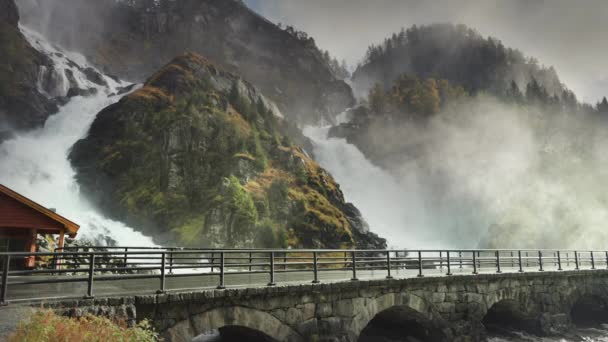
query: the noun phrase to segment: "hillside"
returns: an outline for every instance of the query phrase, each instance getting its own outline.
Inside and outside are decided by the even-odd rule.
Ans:
[[[491,37],[485,38],[474,30],[463,25],[443,24],[434,24],[426,26],[413,26],[406,30],[402,30],[385,39],[381,44],[370,46],[362,64],[359,65],[352,78],[355,93],[360,97],[365,97],[375,83],[379,83],[387,89],[391,87],[395,79],[404,73],[412,74],[424,79],[428,78],[443,79],[462,86],[469,92],[474,93],[482,91],[500,95],[509,89],[513,80],[520,90],[535,79],[545,88],[550,96],[555,95],[560,96],[565,89],[553,68],[540,65],[534,58],[526,57],[521,51],[506,47],[498,40]]]
[[[134,81],[141,81],[176,56],[189,51],[203,55],[229,71],[239,75],[251,82],[273,100],[287,117],[298,123],[316,123],[323,117],[330,120],[344,109],[354,105],[354,99],[350,87],[336,76],[324,55],[316,46],[314,40],[303,33],[290,28],[282,29],[247,8],[241,1],[235,0],[125,1],[106,0],[94,1],[68,0],[46,0],[42,3],[34,0],[24,0],[19,3],[26,24],[48,34],[50,39],[70,49],[82,52],[93,62],[110,74]]]
[[[41,67],[49,67],[53,64],[50,59],[37,51],[30,45],[18,28],[19,14],[13,0],[0,0],[0,130],[0,143],[8,130],[17,129],[29,129],[41,126],[50,114],[56,112],[58,106],[43,94],[38,88],[38,83]]]
[[[149,235],[155,236],[158,243],[214,247],[324,247],[331,248],[354,247],[384,247],[386,241],[367,231],[367,226],[354,206],[345,202],[339,186],[330,175],[285,136],[287,126],[278,109],[255,88],[238,77],[217,67],[199,55],[188,54],[176,58],[149,78],[143,87],[100,112],[91,127],[88,136],[76,143],[70,155],[80,185],[109,216],[123,221]]]

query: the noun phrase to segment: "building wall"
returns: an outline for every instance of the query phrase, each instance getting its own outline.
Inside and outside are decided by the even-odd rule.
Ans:
[[[63,226],[45,215],[23,204],[4,194],[0,193],[0,228],[9,228],[17,230],[18,229],[29,228],[46,229],[51,228],[61,230]]]

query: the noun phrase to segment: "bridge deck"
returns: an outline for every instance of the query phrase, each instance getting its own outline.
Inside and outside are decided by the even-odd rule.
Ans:
[[[68,298],[81,298],[87,291],[87,281],[60,283],[26,284],[16,284],[22,280],[50,280],[57,279],[57,276],[23,276],[11,278],[9,285],[8,302],[25,302],[40,301],[63,297]],[[116,279],[99,281],[94,282],[94,296],[100,296],[153,294],[159,289],[159,278],[141,279],[122,279],[116,275]],[[215,289],[218,284],[218,274],[209,274],[207,275],[181,275],[177,277],[166,277],[166,291],[173,292]],[[270,275],[261,273],[253,274],[233,274],[227,273],[225,279],[226,288],[238,288],[261,287],[267,286]],[[277,285],[309,284],[312,278],[312,272],[308,271],[275,274],[275,281]],[[352,271],[321,271],[318,279],[323,283],[346,281],[350,281],[352,277]],[[385,279],[387,275],[387,270],[357,270],[357,279],[363,280]],[[392,271],[392,276],[397,279],[408,278],[416,278],[419,270],[413,269],[396,269]],[[433,269],[424,269],[424,277],[439,277],[446,276],[446,267]],[[471,268],[456,268],[451,269],[452,275],[469,275],[474,277]],[[502,273],[518,273],[519,269],[515,267],[502,267]],[[478,274],[496,274],[496,269],[479,269]],[[538,267],[525,267],[524,272],[538,272]],[[545,268],[545,271],[556,271],[557,267],[550,266]],[[573,270],[573,267],[569,268],[564,267],[564,270]]]

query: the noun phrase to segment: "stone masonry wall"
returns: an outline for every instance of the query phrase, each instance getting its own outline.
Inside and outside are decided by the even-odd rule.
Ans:
[[[592,295],[608,300],[608,270],[583,271],[488,274],[468,276],[434,277],[296,285],[241,289],[216,290],[119,298],[71,301],[46,305],[72,317],[89,313],[123,317],[129,320],[149,318],[168,341],[188,341],[201,333],[228,325],[238,325],[258,330],[280,341],[356,341],[361,332],[376,314],[395,306],[407,306],[422,314],[450,341],[477,341],[485,338],[485,329],[481,321],[491,306],[503,300],[516,300],[525,314],[535,318],[544,333],[551,334],[566,331],[571,325],[570,308],[581,296]]]

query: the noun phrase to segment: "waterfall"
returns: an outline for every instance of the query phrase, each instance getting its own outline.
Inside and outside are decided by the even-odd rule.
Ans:
[[[64,51],[52,45],[42,36],[22,26],[22,31],[32,46],[52,59],[54,64],[53,70],[41,70],[41,75],[52,71],[52,78],[57,80],[55,89],[45,89],[43,93],[64,96],[68,90],[68,85],[76,83],[79,88],[87,90],[95,89],[89,97],[77,96],[71,98],[56,114],[49,117],[43,127],[30,132],[18,134],[12,139],[3,142],[0,146],[0,183],[28,197],[46,207],[55,208],[59,214],[75,222],[81,226],[78,237],[93,241],[97,244],[105,244],[153,246],[152,239],[141,234],[121,223],[106,218],[91,205],[79,191],[74,172],[68,159],[68,153],[74,143],[86,134],[97,113],[105,107],[119,100],[121,96],[113,95],[125,84],[100,73],[87,63],[85,57],[76,53]],[[103,79],[92,79],[84,72],[95,70]]]
[[[421,248],[425,246],[435,248],[443,244],[430,234],[424,227],[428,226],[420,212],[424,212],[423,203],[416,195],[415,191],[402,180],[398,180],[386,171],[372,164],[355,145],[350,144],[343,138],[328,138],[329,126],[316,127],[308,126],[303,131],[305,135],[313,141],[316,160],[329,171],[339,184],[347,201],[354,203],[369,224],[371,231],[378,234],[382,237],[388,238],[388,246],[399,248]],[[345,115],[338,115],[338,121],[348,120]]]

